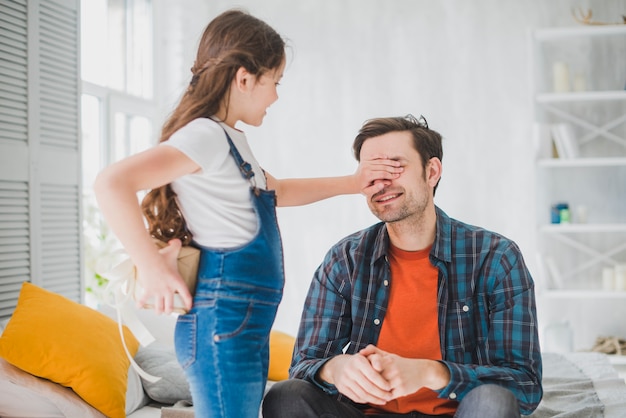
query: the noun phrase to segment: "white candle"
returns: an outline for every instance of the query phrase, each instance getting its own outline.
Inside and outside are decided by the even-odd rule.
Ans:
[[[582,74],[576,74],[574,78],[573,85],[574,91],[578,91],[579,92],[588,90],[586,88],[586,80],[584,75]]]
[[[602,286],[603,290],[607,290],[608,291],[613,290],[615,285],[614,280],[614,269],[609,267],[605,268],[603,268],[602,273]]]
[[[579,205],[576,209],[576,217],[575,221],[582,224],[587,223],[588,213],[587,207],[583,205]]]
[[[569,79],[569,69],[567,64],[563,62],[555,62],[553,66],[553,86],[554,92],[567,92],[570,90]]]
[[[622,291],[626,290],[626,264],[620,264],[615,267],[614,272],[615,289],[621,291]]]

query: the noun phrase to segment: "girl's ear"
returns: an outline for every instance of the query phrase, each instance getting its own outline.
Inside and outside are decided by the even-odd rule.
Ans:
[[[234,83],[235,87],[243,92],[245,91],[252,85],[253,77],[244,67],[240,67],[237,71],[234,79]]]

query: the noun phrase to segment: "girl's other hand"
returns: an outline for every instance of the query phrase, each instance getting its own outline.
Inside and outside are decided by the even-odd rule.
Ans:
[[[167,246],[159,249],[162,263],[137,270],[138,278],[144,291],[138,301],[138,305],[142,306],[150,302],[157,314],[163,313],[167,314],[171,313],[174,305],[174,293],[178,293],[182,299],[187,309],[191,309],[193,299],[185,283],[179,274],[177,260],[182,244],[179,239],[174,239],[169,241]]]

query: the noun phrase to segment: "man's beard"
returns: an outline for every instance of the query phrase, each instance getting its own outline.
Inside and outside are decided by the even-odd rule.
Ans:
[[[402,221],[412,217],[416,219],[421,219],[423,216],[429,203],[428,197],[424,197],[418,201],[414,196],[409,196],[405,192],[402,196],[406,198],[408,196],[410,199],[405,199],[404,203],[399,207],[393,209],[385,206],[381,207],[371,202],[370,207],[371,212],[380,220],[387,223],[394,223]],[[387,191],[383,190],[372,197],[372,201],[376,195],[383,194]]]

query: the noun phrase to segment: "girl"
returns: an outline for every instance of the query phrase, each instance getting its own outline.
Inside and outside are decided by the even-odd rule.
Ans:
[[[212,20],[202,36],[188,89],[164,126],[158,146],[111,165],[99,174],[94,187],[101,212],[134,262],[144,293],[138,304],[154,297],[156,313],[171,313],[174,293],[178,292],[190,311],[178,318],[175,333],[176,354],[188,377],[196,417],[257,417],[267,378],[269,336],[284,285],[282,246],[276,219],[275,206],[303,205],[340,194],[356,193],[371,188],[382,189],[385,180],[397,177],[401,170],[394,161],[384,159],[362,164],[354,175],[332,178],[278,180],[262,170],[252,154],[244,133],[234,127],[239,122],[254,126],[261,125],[267,109],[278,98],[276,90],[285,66],[285,44],[282,38],[264,22],[242,11],[229,10]],[[183,243],[190,243],[193,237],[193,244],[201,249],[197,288],[193,299],[171,261]],[[171,244],[160,254],[153,243],[151,235]],[[150,190],[139,207],[136,195],[141,190]]]

